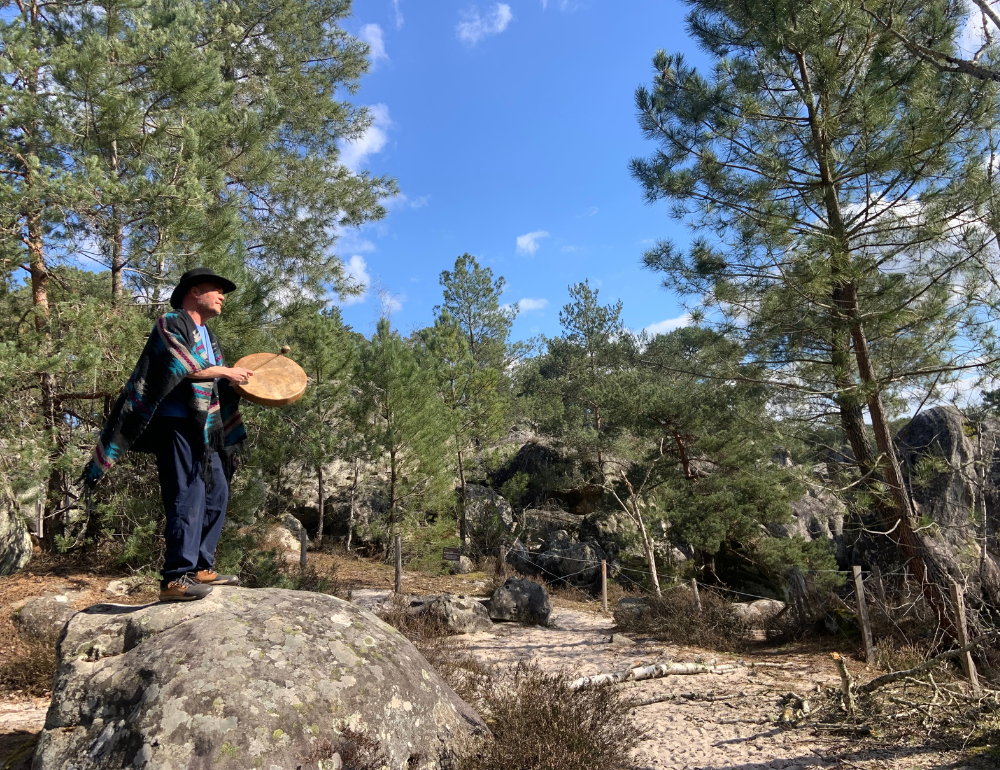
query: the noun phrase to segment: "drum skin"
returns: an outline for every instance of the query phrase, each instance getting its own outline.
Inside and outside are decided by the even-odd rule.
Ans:
[[[244,384],[232,384],[242,398],[262,406],[281,406],[294,403],[304,394],[307,384],[307,375],[299,365],[287,357],[270,353],[258,353],[245,356],[233,365],[252,370],[255,374]]]

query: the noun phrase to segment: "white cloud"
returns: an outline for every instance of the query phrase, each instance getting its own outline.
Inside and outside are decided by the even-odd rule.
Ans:
[[[367,270],[368,266],[364,258],[359,255],[353,255],[345,264],[345,272],[347,280],[350,284],[362,289],[362,293],[355,295],[350,295],[341,297],[341,304],[346,306],[358,303],[364,301],[368,287],[371,283],[371,277]]]
[[[354,228],[340,229],[336,230],[337,246],[336,252],[341,253],[369,253],[375,251],[376,247],[372,241],[363,237],[358,229]]]
[[[595,206],[591,206],[587,213],[587,217],[592,217],[596,215],[599,211],[599,208]]]
[[[679,328],[687,326],[691,323],[691,318],[690,314],[685,314],[679,317],[665,320],[651,324],[643,330],[652,336],[668,333]]]
[[[559,10],[564,12],[577,10],[577,3],[572,0],[560,0],[557,4]],[[547,10],[549,4],[547,0],[541,0],[541,3],[543,10]]]
[[[372,118],[372,123],[363,135],[357,140],[343,144],[341,148],[341,162],[352,171],[357,172],[364,164],[368,157],[381,151],[388,142],[388,129],[392,124],[387,106],[383,102],[367,107]]]
[[[526,312],[539,311],[548,306],[548,300],[543,298],[522,298],[518,303],[519,309]]]
[[[403,26],[404,20],[402,13],[400,9],[400,0],[393,0],[393,6],[395,17],[395,24],[397,29],[399,29]]]
[[[539,246],[538,241],[542,238],[549,237],[549,232],[542,230],[527,233],[516,237],[516,250],[518,254],[533,255],[537,252]]]
[[[396,195],[381,200],[382,205],[389,211],[397,210],[406,208],[413,209],[419,209],[429,205],[430,195],[419,196],[415,198],[411,198],[403,192]]]
[[[461,20],[456,28],[456,33],[459,40],[470,46],[474,46],[485,37],[502,33],[514,18],[509,4],[499,3],[483,17],[480,13],[479,8],[475,6],[465,11],[460,11]]]
[[[382,29],[378,24],[370,23],[363,26],[358,35],[361,40],[368,44],[369,48],[369,58],[373,65],[382,59],[388,60],[388,56],[386,52]]]

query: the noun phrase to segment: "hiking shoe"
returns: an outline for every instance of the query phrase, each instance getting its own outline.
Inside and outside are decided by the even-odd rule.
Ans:
[[[200,584],[219,586],[239,586],[240,582],[238,577],[234,575],[226,575],[217,573],[211,570],[201,570],[194,574],[195,581]]]
[[[212,592],[212,586],[203,584],[196,581],[193,573],[187,573],[173,581],[169,582],[165,587],[161,586],[159,597],[159,601],[192,601],[202,599]]]

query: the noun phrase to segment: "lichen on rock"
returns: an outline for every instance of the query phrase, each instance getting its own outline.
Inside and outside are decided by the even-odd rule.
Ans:
[[[92,770],[128,767],[155,770],[301,767],[318,746],[335,745],[345,728],[366,733],[379,742],[393,769],[439,770],[463,746],[469,735],[485,729],[478,717],[440,678],[407,640],[367,611],[329,595],[273,589],[217,588],[207,599],[192,603],[156,604],[143,607],[96,605],[73,616],[61,641],[53,697],[32,770]]]

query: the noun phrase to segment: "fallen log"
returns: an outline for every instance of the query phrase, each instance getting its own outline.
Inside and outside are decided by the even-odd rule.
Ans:
[[[742,660],[726,664],[704,664],[693,662],[683,662],[677,663],[669,661],[667,663],[634,667],[622,672],[612,673],[605,673],[579,678],[571,682],[569,686],[571,690],[604,685],[611,685],[634,681],[639,681],[675,675],[719,674],[743,668],[753,669],[758,668],[791,668],[793,664],[759,663],[748,663]]]
[[[691,701],[714,702],[726,701],[741,697],[746,697],[745,693],[741,693],[725,695],[717,695],[710,693],[706,694],[695,692],[683,693],[663,694],[644,699],[631,701],[630,706],[635,707],[641,707],[676,700]]]
[[[958,657],[973,649],[983,643],[1000,637],[1000,631],[993,631],[978,637],[962,647],[942,653],[913,668],[901,671],[892,672],[875,678],[865,684],[855,688],[858,693],[867,694],[898,681],[929,670],[945,660]]]

